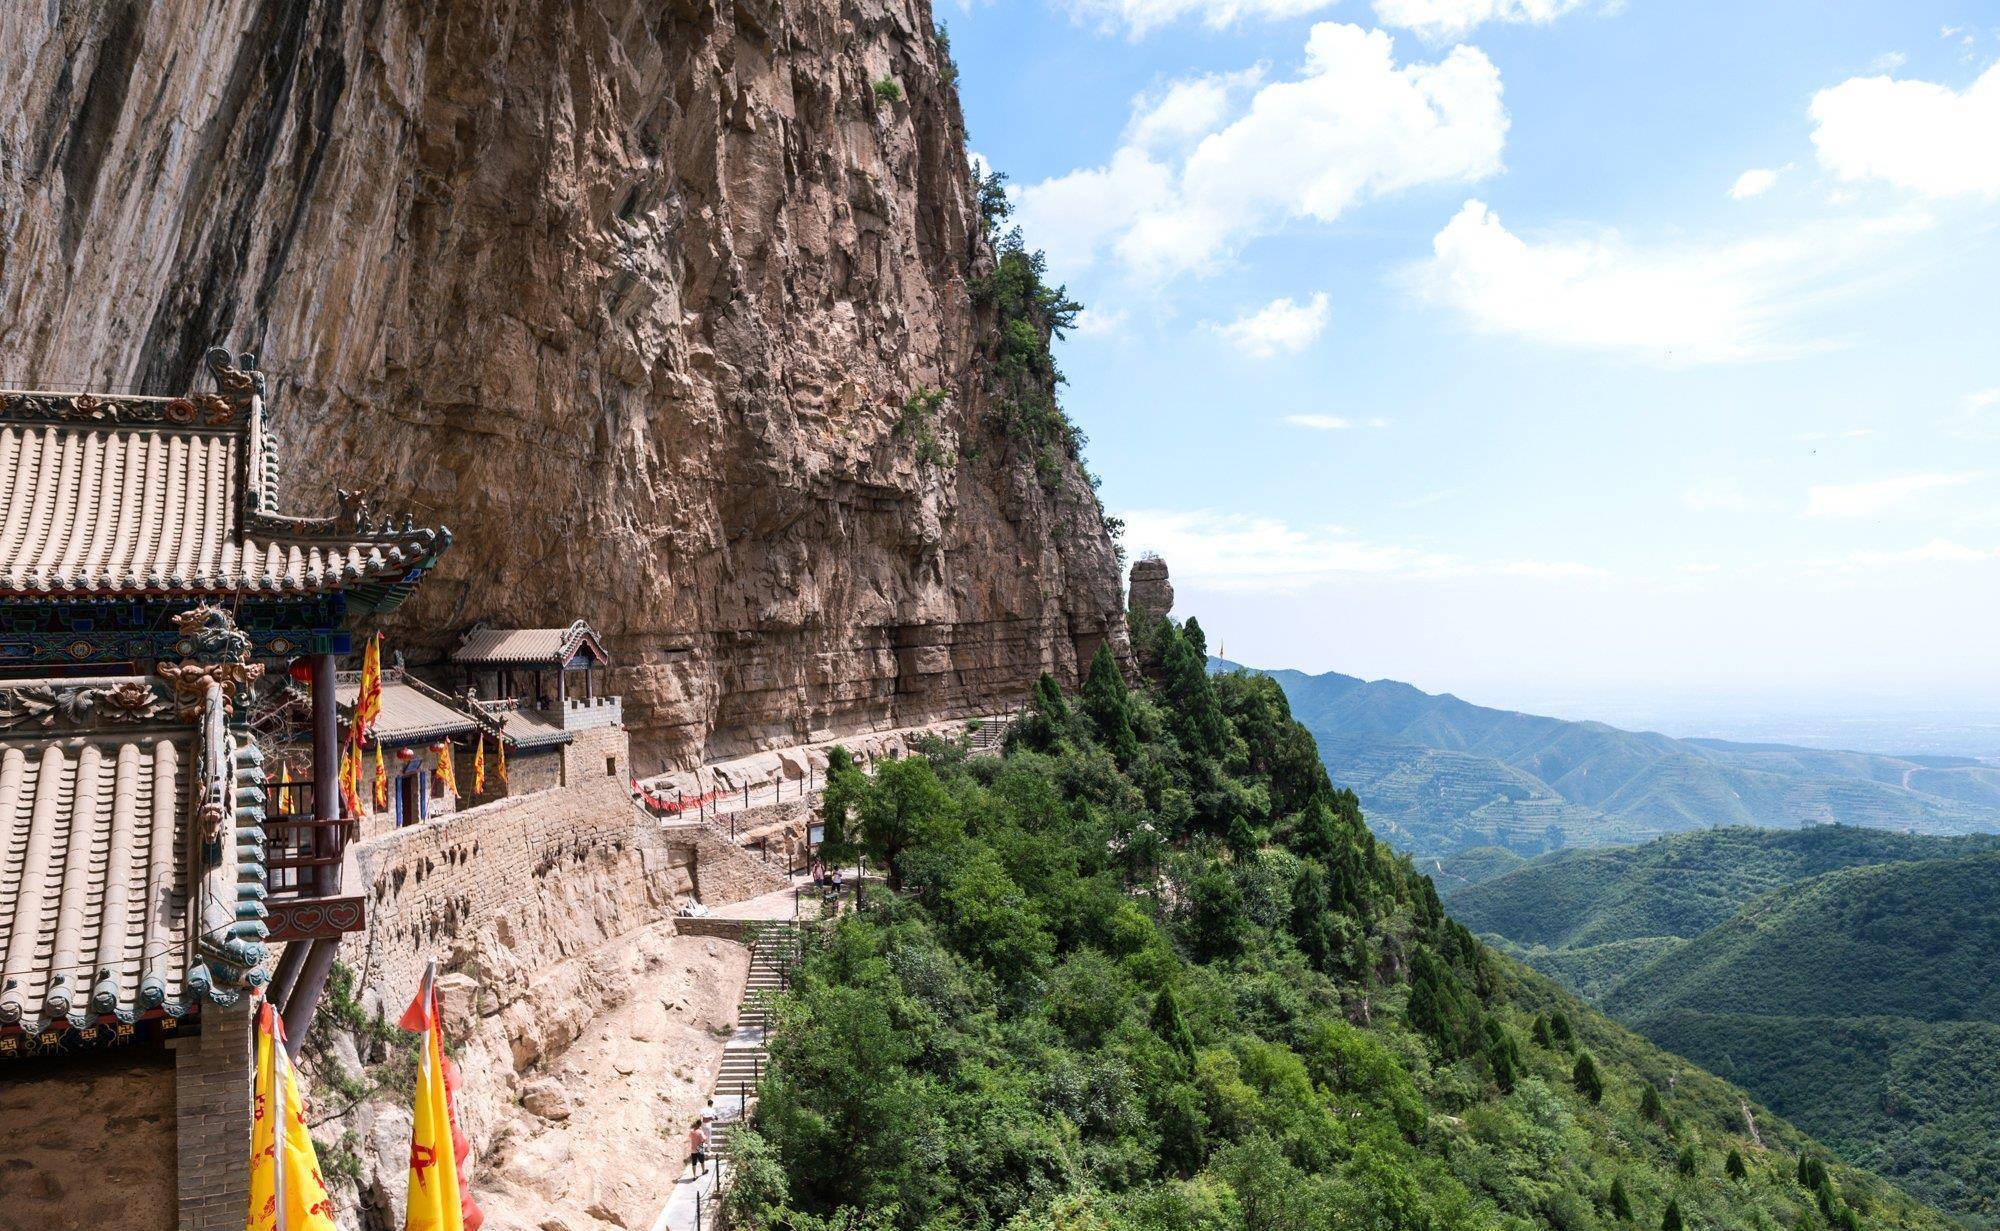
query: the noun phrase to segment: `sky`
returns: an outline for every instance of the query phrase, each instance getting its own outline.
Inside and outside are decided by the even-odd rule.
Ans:
[[[1576,0],[936,0],[958,61],[971,150],[1010,179],[1024,236],[1088,310],[1059,350],[1066,409],[1091,438],[1086,454],[1130,554],[1161,553],[1189,614],[1238,662],[1400,679],[1481,702],[1570,714],[2000,710],[2000,0],[1734,3]]]

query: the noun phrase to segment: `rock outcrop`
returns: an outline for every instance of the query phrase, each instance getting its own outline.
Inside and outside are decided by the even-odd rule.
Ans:
[[[1149,553],[1132,563],[1129,578],[1129,611],[1135,626],[1154,624],[1171,613],[1176,599],[1167,564],[1159,555]]]
[[[475,619],[541,626],[585,615],[607,633],[640,752],[682,764],[842,732],[1000,708],[1047,670],[1069,676],[1106,640],[1125,642],[1116,561],[1094,494],[1074,457],[1038,475],[1027,446],[1005,436],[981,366],[995,323],[974,292],[993,259],[972,192],[953,72],[925,0],[387,0],[362,6],[330,0],[91,0],[0,7],[0,220],[0,380],[59,386],[189,388],[207,344],[257,352],[271,376],[293,507],[310,508],[346,486],[451,525],[458,543],[391,629],[419,663]],[[923,433],[896,429],[914,393],[948,393]]]

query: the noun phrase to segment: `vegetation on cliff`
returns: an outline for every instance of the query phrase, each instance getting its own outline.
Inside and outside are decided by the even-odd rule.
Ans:
[[[1935,1216],[1875,1177],[1825,1165],[1807,1140],[1772,1116],[1750,1127],[1737,1090],[1664,1054],[1482,945],[1445,915],[1431,881],[1373,839],[1352,793],[1336,790],[1274,681],[1250,675],[1209,676],[1200,628],[1162,622],[1139,636],[1146,686],[1130,691],[1107,653],[1074,696],[1045,680],[1002,759],[970,759],[950,747],[882,766],[871,780],[843,768],[828,793],[829,832],[865,851],[890,884],[816,940],[781,1005],[757,1130],[743,1134],[732,1212],[742,1228],[1004,1228],[1010,1231],[1309,1231],[1313,1228],[1831,1228],[1941,1225]]]

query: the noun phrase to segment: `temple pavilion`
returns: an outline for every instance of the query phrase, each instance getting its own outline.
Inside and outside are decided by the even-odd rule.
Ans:
[[[447,529],[379,519],[347,492],[332,516],[300,517],[280,510],[281,454],[253,358],[207,353],[215,391],[175,397],[0,391],[0,1060],[208,1031],[203,1019],[267,982],[295,1044],[303,1039],[342,933],[362,927],[365,901],[342,886],[343,849],[354,831],[338,793],[337,661],[351,650],[350,624],[403,602],[451,541]],[[266,783],[267,744],[296,741],[304,771],[281,792]]]

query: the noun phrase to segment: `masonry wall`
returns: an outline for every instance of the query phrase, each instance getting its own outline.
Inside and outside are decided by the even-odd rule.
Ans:
[[[178,1172],[178,1231],[239,1231],[246,1219],[249,1193],[248,1134],[252,1119],[253,1065],[251,999],[246,996],[237,1006],[226,1008],[211,1004],[203,1007],[201,1034],[174,1041],[175,1144]]]
[[[95,1054],[7,1061],[0,1077],[0,1226],[45,1229],[80,1227],[143,1231],[172,1231],[176,1227],[175,1130],[175,1079],[172,1054],[156,1044]]]

